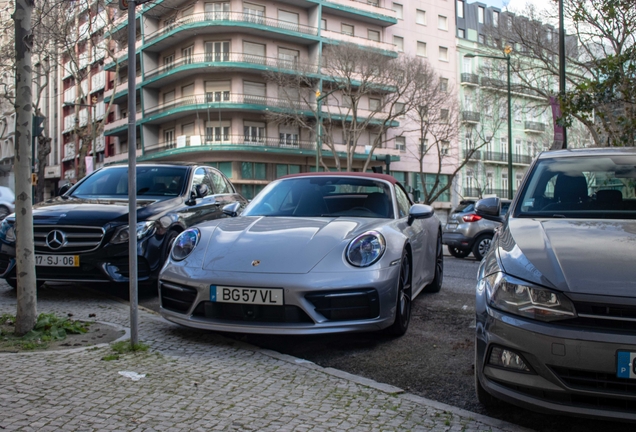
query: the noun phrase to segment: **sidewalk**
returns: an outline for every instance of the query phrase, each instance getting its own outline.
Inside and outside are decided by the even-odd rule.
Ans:
[[[405,393],[400,389],[335,370],[323,368],[310,362],[233,341],[214,333],[185,328],[170,323],[155,314],[142,309],[139,313],[139,339],[152,348],[146,353],[123,356],[121,360],[109,361],[100,360],[110,351],[107,346],[86,349],[0,355],[0,431],[114,430],[119,431],[206,431],[211,430],[258,431],[519,431],[521,427]],[[129,305],[74,287],[44,287],[38,293],[38,313],[73,314],[74,319],[88,319],[89,314],[97,314],[94,320],[128,328]],[[0,313],[16,313],[15,293],[1,280],[0,285]],[[145,375],[136,381],[119,373],[125,371]]]

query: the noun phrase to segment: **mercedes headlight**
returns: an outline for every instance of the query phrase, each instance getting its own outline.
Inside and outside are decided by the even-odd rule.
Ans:
[[[386,248],[385,238],[379,233],[374,231],[370,231],[359,236],[352,240],[346,250],[346,258],[351,265],[358,267],[366,267],[372,265],[380,259]]]
[[[155,221],[137,222],[137,240],[141,240],[146,237],[153,235],[155,231]],[[125,225],[118,228],[111,241],[111,243],[115,244],[128,243],[130,236],[129,229],[129,225]]]
[[[535,286],[499,272],[485,278],[485,287],[489,305],[494,308],[517,315],[541,321],[553,321],[573,318],[577,315],[573,304],[567,297],[560,293]]]
[[[8,222],[5,218],[0,225],[0,239],[4,240],[5,242],[12,243],[16,241],[16,237],[14,225],[15,224]]]
[[[196,228],[190,228],[181,233],[175,240],[170,254],[172,259],[176,261],[180,261],[184,259],[191,254],[197,245],[199,241],[200,237],[200,231]]]

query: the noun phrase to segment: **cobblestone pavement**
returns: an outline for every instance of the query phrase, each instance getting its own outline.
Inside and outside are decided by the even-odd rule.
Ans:
[[[168,322],[142,308],[139,312],[139,340],[150,346],[149,352],[123,355],[119,360],[107,361],[101,359],[111,351],[108,346],[60,351],[0,354],[0,430],[47,431],[69,430],[166,431],[226,430],[265,431],[514,431],[522,429],[514,425],[405,393],[400,389],[334,370],[322,368],[310,362],[229,340],[215,333],[184,328]],[[38,313],[73,314],[74,319],[88,319],[89,314],[95,314],[94,320],[129,327],[129,306],[94,292],[84,291],[79,287],[45,286],[38,292]],[[0,313],[16,313],[16,294],[2,281],[0,285]],[[118,373],[124,371],[146,375],[137,381]]]

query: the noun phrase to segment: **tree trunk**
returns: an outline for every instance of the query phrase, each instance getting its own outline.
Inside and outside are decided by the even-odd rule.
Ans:
[[[15,86],[16,94],[15,104],[16,118],[15,147],[15,171],[16,221],[15,225],[16,237],[17,307],[15,330],[16,335],[23,335],[33,329],[37,318],[37,300],[35,266],[32,208],[32,187],[31,183],[32,163],[32,125],[33,117],[32,84],[32,70],[31,53],[33,41],[31,22],[34,5],[33,0],[16,0],[13,18],[15,24],[16,66]]]
[[[47,164],[47,159],[51,151],[51,138],[47,137],[37,137],[37,155],[38,177],[35,194],[35,204],[44,200],[45,175],[45,171]]]

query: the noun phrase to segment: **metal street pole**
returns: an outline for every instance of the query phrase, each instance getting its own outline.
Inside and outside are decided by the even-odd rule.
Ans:
[[[506,56],[507,64],[507,92],[508,114],[508,199],[513,199],[512,175],[513,177],[512,156],[512,112],[511,89],[511,60],[509,52]]]
[[[128,9],[128,174],[129,220],[129,291],[130,313],[131,345],[134,350],[138,343],[138,292],[137,288],[138,278],[137,239],[137,200],[136,193],[137,189],[136,172],[136,76],[136,56],[135,51],[136,37],[135,0],[128,0]]]
[[[566,92],[565,67],[565,34],[564,21],[563,0],[559,0],[559,90],[562,101],[565,97]],[[563,125],[563,141],[562,148],[567,148],[567,128]]]

